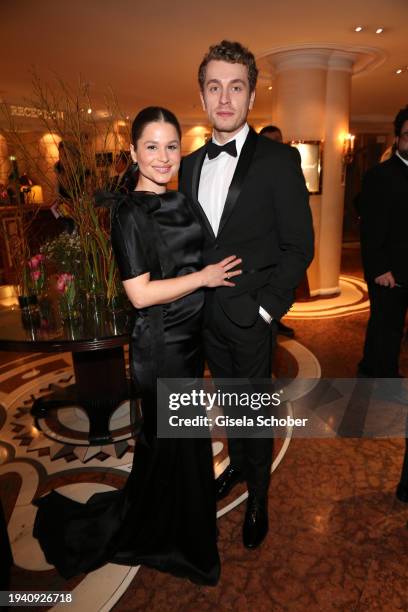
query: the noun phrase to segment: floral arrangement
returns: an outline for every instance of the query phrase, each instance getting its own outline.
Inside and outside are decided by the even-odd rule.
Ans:
[[[63,273],[57,276],[57,281],[56,285],[57,289],[61,295],[65,298],[67,305],[71,307],[74,305],[76,292],[75,289],[74,275],[67,273]]]
[[[40,248],[40,254],[46,259],[50,272],[63,273],[65,272],[74,274],[78,278],[80,275],[80,271],[82,262],[81,255],[81,244],[79,234],[68,234],[63,232],[57,236],[43,243]]]
[[[39,253],[31,258],[28,262],[28,266],[30,270],[31,281],[34,293],[38,295],[39,294],[43,293],[46,285],[45,258],[44,254]]]
[[[112,159],[129,144],[130,124],[118,108],[115,96],[110,91],[106,97],[107,112],[102,119],[88,110],[98,106],[91,101],[88,82],[80,82],[75,88],[57,77],[50,83],[43,82],[34,72],[32,76],[32,96],[28,103],[33,107],[41,110],[38,119],[45,131],[52,139],[52,144],[58,152],[59,161],[49,158],[49,167],[45,167],[44,153],[40,148],[37,152],[23,140],[22,129],[6,103],[0,103],[0,111],[7,126],[11,146],[17,158],[38,181],[46,192],[56,194],[55,179],[58,165],[58,180],[59,184],[58,201],[75,228],[75,235],[64,234],[45,244],[40,251],[46,258],[46,268],[52,267],[54,274],[72,274],[78,291],[82,291],[88,296],[102,296],[108,305],[113,305],[121,291],[121,284],[110,241],[110,213],[108,209],[95,207],[94,195],[97,190],[107,188],[108,167],[102,167],[98,161],[108,155]],[[29,233],[21,223],[22,248],[16,247],[16,275],[23,294],[27,291],[27,275],[37,286],[42,280],[40,266],[27,269],[27,260],[31,261],[28,237]]]

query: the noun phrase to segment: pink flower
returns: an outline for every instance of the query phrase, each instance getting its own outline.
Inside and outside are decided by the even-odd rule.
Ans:
[[[65,291],[65,279],[64,279],[61,274],[57,279],[57,284],[56,284],[58,292],[64,293]]]
[[[74,279],[74,275],[69,273],[61,273],[57,278],[57,290],[62,293],[66,292],[69,286],[73,281]]]
[[[38,268],[40,261],[38,260],[38,256],[34,256],[28,261],[28,265],[31,270]]]
[[[31,270],[32,270],[36,269],[41,263],[45,261],[45,255],[43,254],[38,254],[34,256],[28,261],[28,265]]]
[[[33,281],[38,281],[41,275],[41,271],[37,269],[38,270],[32,270],[31,273],[31,277]]]

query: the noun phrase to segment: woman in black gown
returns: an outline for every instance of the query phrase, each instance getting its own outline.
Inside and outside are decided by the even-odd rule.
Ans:
[[[200,336],[203,287],[233,286],[229,279],[241,272],[235,268],[241,261],[233,256],[200,270],[201,230],[185,197],[177,192],[166,192],[166,186],[179,170],[181,128],[172,113],[159,107],[149,107],[139,113],[132,125],[132,158],[140,166],[136,191],[130,194],[104,194],[112,203],[112,244],[125,290],[136,311],[130,346],[130,359],[132,379],[141,392],[144,423],[142,435],[136,445],[133,466],[125,487],[120,491],[96,494],[84,505],[53,492],[35,502],[39,506],[34,527],[34,536],[38,538],[48,561],[66,578],[93,570],[108,562],[130,565],[143,564],[203,584],[214,585],[218,581],[220,569],[216,540],[216,513],[211,444],[210,439],[157,439],[156,434],[156,380],[158,376],[183,378],[202,377],[203,363]]]

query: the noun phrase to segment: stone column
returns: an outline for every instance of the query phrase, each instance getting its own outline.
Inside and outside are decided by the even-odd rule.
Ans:
[[[348,133],[351,81],[353,71],[361,72],[373,64],[377,58],[374,51],[354,48],[344,49],[331,45],[314,47],[307,45],[301,48],[278,49],[265,54],[258,60],[263,76],[267,75],[274,80],[272,122],[281,128],[284,141],[315,140],[321,141],[323,149],[322,172],[322,194],[310,196],[315,232],[315,258],[308,271],[309,286],[312,296],[337,294],[340,290],[339,281],[341,255],[344,191],[342,183],[343,145],[344,137]]]

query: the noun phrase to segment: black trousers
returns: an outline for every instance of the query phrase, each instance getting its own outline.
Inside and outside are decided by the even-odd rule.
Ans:
[[[368,288],[370,303],[370,317],[367,325],[363,357],[359,365],[360,369],[369,376],[385,378],[399,377],[399,358],[406,314],[408,307],[408,288],[401,288],[397,287],[391,288],[381,286],[373,282],[368,282]]]
[[[226,316],[214,292],[210,292],[206,300],[204,322],[204,352],[213,378],[220,379],[225,378],[270,379],[272,371],[272,355],[276,339],[276,326],[274,322],[270,325],[259,316],[256,322],[252,327],[244,328],[238,326]],[[249,492],[263,498],[267,496],[273,452],[273,439],[255,437],[237,438],[229,437],[228,442],[230,465],[243,471],[247,482]]]

